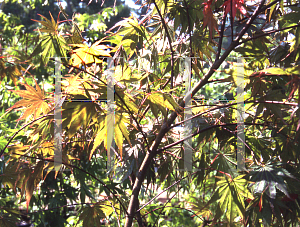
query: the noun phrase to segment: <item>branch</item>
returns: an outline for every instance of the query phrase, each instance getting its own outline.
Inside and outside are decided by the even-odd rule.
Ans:
[[[174,71],[173,67],[174,63],[174,51],[172,45],[172,40],[168,30],[168,28],[164,19],[162,16],[162,15],[156,2],[154,1],[156,0],[152,0],[152,2],[153,2],[158,13],[161,20],[163,26],[165,30],[168,40],[170,48],[171,54],[171,79],[170,77],[171,85],[171,90],[173,87]]]
[[[275,4],[281,1],[282,0],[276,0],[267,5],[261,8],[259,12],[263,12],[265,10],[269,8]]]
[[[234,123],[222,123],[224,124],[214,125],[210,126],[201,130],[198,128],[196,132],[184,138],[166,146],[157,150],[157,153],[161,153],[163,151],[179,144],[185,141],[186,140],[191,138],[199,134],[211,129],[219,127],[230,126],[235,126],[238,124]],[[246,122],[243,124],[248,125],[263,125],[265,124],[259,123],[248,123]]]
[[[95,202],[93,203],[84,203],[72,204],[68,204],[64,205],[51,208],[46,209],[38,210],[31,212],[26,213],[28,214],[32,214],[42,212],[53,210],[58,209],[65,207],[73,206],[82,205],[88,205],[92,204],[93,205],[99,202]],[[101,206],[105,206],[112,207],[110,206],[105,204],[101,204]],[[105,201],[106,199],[102,200],[100,201]],[[120,208],[115,208],[118,209]]]
[[[165,209],[166,206],[175,196],[183,187],[180,187],[174,194],[170,199],[167,199],[169,200],[165,203],[160,211],[160,213],[158,214],[153,226],[154,227],[155,227],[155,226],[158,221],[159,217],[164,209]]]
[[[190,41],[189,45],[190,47],[190,57],[193,57],[192,44],[192,28],[190,20],[189,9],[188,5],[187,4],[186,0],[184,0],[184,2],[187,14],[188,24],[189,29]]]
[[[253,37],[248,38],[240,42],[239,41],[239,45],[240,45],[249,41],[252,40],[262,37],[267,36],[273,33],[274,33],[288,29],[297,28],[295,27],[300,27],[300,23],[299,23],[296,25],[288,27],[275,30],[261,34],[258,35]]]
[[[188,121],[193,119],[210,112],[215,110],[220,109],[227,107],[234,106],[232,105],[236,105],[239,103],[227,103],[229,104],[218,105],[215,107],[211,108],[206,111],[202,112],[191,117],[181,121],[169,127],[170,129],[180,125]],[[244,101],[244,104],[249,103],[259,103],[274,104],[285,105],[294,106],[298,106],[298,104],[296,103],[288,102],[267,100],[265,101]],[[203,106],[202,104],[201,106]]]
[[[17,134],[25,128],[35,122],[43,118],[50,116],[55,116],[51,114],[46,114],[48,115],[44,115],[36,119],[35,119],[27,124],[23,126],[15,133],[14,134],[7,143],[0,153],[0,157],[2,156],[5,150]]]
[[[230,18],[231,32],[231,39],[232,43],[234,39],[233,36],[233,19],[234,21],[233,14],[233,0],[229,0],[231,1],[230,4],[231,8],[230,12],[231,10],[230,14]]]
[[[139,169],[138,175],[133,188],[131,197],[128,208],[128,214],[129,214],[126,218],[125,227],[131,227],[135,211],[135,202],[138,198],[139,192],[143,181],[144,181],[146,174],[148,168],[151,163],[151,161],[155,156],[162,139],[169,130],[169,126],[173,123],[177,116],[177,112],[172,112],[168,120],[162,124],[161,129],[156,138],[151,148],[151,152],[147,153]],[[248,21],[242,30],[237,38],[231,44],[219,60],[216,60],[208,72],[198,84],[194,88],[191,93],[191,97],[185,97],[180,104],[181,108],[185,106],[185,101],[189,98],[191,98],[204,86],[215,71],[223,62],[226,58],[237,45],[239,45],[239,41],[249,28],[258,15],[261,8],[266,0],[262,0],[262,1]],[[157,5],[156,6],[158,9]]]
[[[222,23],[220,35],[219,40],[218,49],[217,51],[216,60],[218,60],[221,53],[222,41],[223,39],[225,26],[227,14],[224,13]]]
[[[198,217],[198,218],[202,220],[203,219],[194,212],[194,211],[184,208],[176,206],[161,206],[161,207],[154,209],[151,211],[143,215],[144,216],[145,216],[155,211],[156,210],[167,207],[170,207],[184,210],[188,211],[192,213],[193,213],[193,215]]]
[[[137,212],[141,210],[148,205],[155,199],[160,195],[166,191],[170,188],[173,187],[173,186],[181,181],[186,178],[190,176],[189,175],[185,177],[184,177],[179,180],[175,182],[160,193],[154,197],[140,208],[135,212]],[[190,175],[193,175],[197,172],[195,172]]]
[[[117,212],[116,213],[116,209],[113,205],[112,202],[108,200],[111,205],[111,206],[113,209],[116,216],[117,221],[118,225],[118,227],[121,227],[119,218]]]

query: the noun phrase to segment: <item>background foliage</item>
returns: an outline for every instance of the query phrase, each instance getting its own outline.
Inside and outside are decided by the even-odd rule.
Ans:
[[[1,211],[0,226],[17,226],[22,220],[37,226],[199,226],[295,226],[299,224],[299,98],[299,50],[300,34],[299,1],[251,1],[235,0],[157,1],[137,3],[145,7],[140,11],[146,15],[129,16],[129,9],[121,2],[82,2],[69,0],[63,3],[31,1],[20,2],[16,1],[2,2],[0,14],[1,44],[0,68],[1,88],[0,146],[1,150]],[[55,63],[54,57],[62,57],[62,167],[59,172],[54,170],[54,109],[58,108],[54,100],[53,72]],[[238,66],[237,57],[244,57],[244,121],[245,169],[237,169],[237,143],[238,139],[236,101]],[[182,131],[185,124],[184,108],[188,108],[184,78],[185,59],[191,58],[192,133],[187,135]],[[108,76],[114,70],[115,116],[112,120],[107,114],[111,111],[106,103]],[[184,167],[184,142],[189,135],[192,139],[193,155],[193,171],[178,171]],[[113,166],[107,169],[107,151],[111,144],[115,157]],[[167,199],[158,201],[158,188],[168,193]],[[107,57],[113,57],[113,69],[108,64]],[[110,130],[114,132],[113,141],[108,135]],[[114,120],[114,128],[109,126]]]

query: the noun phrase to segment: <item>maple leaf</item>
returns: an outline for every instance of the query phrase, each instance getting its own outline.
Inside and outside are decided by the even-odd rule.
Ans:
[[[218,200],[219,207],[221,211],[221,213],[225,215],[232,226],[234,222],[235,217],[239,216],[243,217],[245,210],[245,205],[244,200],[248,198],[252,200],[255,198],[251,193],[248,188],[248,184],[249,182],[245,179],[242,178],[246,175],[242,175],[238,176],[233,179],[225,175],[226,176],[216,176],[219,180],[217,183],[217,189],[211,198],[209,202],[210,204]]]
[[[24,113],[18,120],[25,119],[34,114],[34,119],[35,119],[41,114],[47,114],[50,110],[49,106],[48,105],[44,100],[45,96],[44,97],[44,93],[40,88],[36,82],[36,89],[35,89],[27,84],[20,83],[24,86],[25,86],[26,90],[24,90],[12,91],[14,92],[20,96],[24,98],[23,99],[17,102],[11,107],[6,111],[17,108],[21,107],[25,107],[26,109]]]
[[[176,102],[173,98],[173,97],[168,94],[160,92],[153,92],[149,94],[148,94],[146,98],[142,103],[145,102],[148,104],[150,104],[151,109],[154,113],[154,114],[157,118],[157,109],[161,111],[165,116],[166,114],[166,108],[171,109],[169,110],[175,111],[181,108]]]
[[[61,23],[59,20],[59,15],[56,23],[51,13],[49,12],[51,17],[51,21],[49,20],[45,17],[39,14],[38,15],[42,17],[45,21],[32,20],[39,23],[43,26],[42,28],[38,29],[41,33],[42,32],[47,34],[42,35],[40,41],[36,47],[31,55],[31,57],[32,57],[36,55],[41,55],[43,63],[45,64],[49,61],[49,57],[51,57],[55,55],[56,54],[65,58],[67,57],[66,52],[67,48],[65,39],[64,38],[59,31],[58,27],[59,23]]]
[[[101,220],[105,218],[105,215],[102,209],[103,209],[98,203],[96,204],[94,204],[88,207],[83,207],[80,211],[79,220],[82,221],[83,226],[101,226]]]
[[[225,8],[225,14],[229,13],[231,10],[231,2],[232,4],[232,17],[235,18],[236,16],[237,9],[244,15],[246,15],[247,12],[243,5],[244,4],[244,0],[227,0],[227,2],[226,0],[222,6]]]
[[[79,88],[80,87],[82,83],[86,81],[85,79],[81,79],[78,75],[76,76],[70,75],[66,75],[66,76],[62,82],[63,86],[64,84],[64,89],[65,93],[70,94],[84,94],[84,90]]]
[[[78,47],[78,48],[72,51],[71,59],[72,65],[76,67],[83,63],[84,64],[96,63],[100,63],[103,61],[99,59],[95,56],[100,56],[111,57],[110,54],[104,49],[107,49],[108,48],[104,45],[99,45],[99,43],[103,40],[100,40],[96,42],[90,47],[89,47],[85,44],[70,44],[70,46]]]
[[[39,161],[33,169],[28,166],[27,163],[23,162],[18,163],[14,162],[9,162],[9,163],[5,169],[3,174],[0,175],[0,178],[3,184],[8,186],[16,191],[16,187],[20,188],[21,190],[21,195],[22,197],[25,191],[27,210],[28,212],[28,207],[34,190],[37,186],[39,182],[43,179],[44,161]]]
[[[206,3],[202,3],[204,4],[204,8],[203,12],[204,16],[203,23],[203,27],[208,26],[210,35],[210,39],[212,39],[212,32],[214,28],[218,33],[218,27],[217,22],[213,15],[213,13],[211,9],[212,0],[208,0]]]
[[[129,124],[130,122],[128,118],[129,117],[123,116],[126,114],[119,114],[115,115],[115,131],[114,129],[115,135],[115,140],[116,144],[118,147],[120,151],[120,155],[122,159],[122,150],[124,137],[125,137],[131,147],[131,145],[129,137],[129,133],[127,129],[126,124]]]
[[[122,158],[123,148],[123,144],[124,138],[126,139],[130,146],[132,146],[130,140],[128,131],[126,125],[128,125],[130,122],[127,115],[123,113],[119,114],[117,114],[119,113],[115,114],[115,118],[106,117],[105,120],[101,118],[100,126],[97,132],[97,134],[94,140],[94,144],[89,157],[91,159],[92,156],[97,147],[99,147],[104,141],[104,146],[106,149],[111,146],[112,139],[107,136],[111,133],[108,133],[108,128],[110,127],[111,123],[112,119],[114,122],[112,123],[114,126],[114,139],[116,144],[119,149],[120,153],[120,157]]]
[[[85,131],[91,119],[93,119],[96,115],[97,104],[92,102],[70,102],[64,104],[63,109],[62,115],[63,121],[63,125],[62,123],[63,128],[68,127],[68,133],[67,133],[69,137],[73,137],[77,131],[81,126]],[[85,100],[89,97],[82,95],[78,95],[73,97],[75,98],[73,99],[81,100]]]
[[[14,83],[15,87],[17,83],[17,79],[19,76],[23,76],[22,75],[21,69],[22,70],[26,71],[25,70],[20,64],[15,64],[12,62],[8,62],[10,61],[5,62],[2,58],[6,58],[8,56],[1,56],[0,59],[0,80],[1,82],[4,77],[10,77]],[[6,64],[7,63],[9,64]]]
[[[51,13],[49,12],[51,17],[51,21],[47,19],[47,18],[42,15],[38,14],[40,16],[46,20],[44,21],[40,21],[32,19],[30,19],[41,24],[45,27],[40,29],[38,29],[42,32],[46,32],[52,34],[50,33],[57,34],[58,34],[58,25],[59,21],[57,21],[57,24],[55,21]]]

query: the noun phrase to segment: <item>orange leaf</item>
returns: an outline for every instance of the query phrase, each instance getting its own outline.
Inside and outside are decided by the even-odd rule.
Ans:
[[[50,110],[49,106],[48,105],[44,100],[44,93],[40,88],[36,82],[36,89],[35,89],[27,84],[24,84],[20,83],[25,86],[26,90],[24,90],[12,91],[14,92],[23,98],[23,99],[15,103],[12,107],[7,110],[9,110],[17,108],[24,107],[26,108],[24,113],[20,119],[17,120],[25,119],[31,115],[34,114],[34,118],[41,114],[47,114]]]
[[[34,178],[30,178],[27,182],[25,193],[26,193],[26,199],[27,213],[28,211],[29,204],[34,190],[34,180],[35,180]]]

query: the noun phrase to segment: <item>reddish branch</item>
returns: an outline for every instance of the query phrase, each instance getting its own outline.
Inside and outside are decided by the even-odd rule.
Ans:
[[[285,30],[294,28],[299,27],[300,27],[300,23],[299,23],[296,25],[292,26],[279,29],[270,31],[271,32],[262,33],[264,34],[257,35],[253,37],[248,38],[240,42],[239,44],[242,44],[255,39],[270,35],[270,34]]]
[[[198,128],[197,131],[190,135],[184,138],[166,146],[157,150],[157,153],[161,153],[163,151],[179,144],[180,144],[186,140],[195,136],[208,130],[219,127],[231,126],[235,126],[238,124],[234,123],[225,123],[223,124],[213,125],[203,129]],[[265,125],[262,123],[248,123],[246,122],[243,124],[248,125]]]
[[[161,141],[170,128],[169,128],[177,117],[177,112],[172,112],[168,120],[162,124],[161,130],[158,134],[151,148],[151,152],[147,153],[139,169],[138,173],[137,178],[134,185],[128,208],[128,215],[126,219],[125,227],[131,227],[137,208],[135,205],[138,198],[141,187],[146,175],[147,169],[148,169],[152,159],[154,158],[157,153],[159,145],[160,145]],[[192,97],[206,84],[209,79],[224,61],[234,48],[239,45],[239,41],[243,36],[257,17],[259,13],[265,2],[265,0],[263,0],[254,12],[236,39],[235,39],[224,53],[220,59],[216,60],[212,66],[209,71],[203,78],[194,88],[192,91]],[[184,108],[186,99],[184,99],[179,105]]]
[[[220,109],[227,107],[234,106],[232,105],[237,105],[237,103],[227,103],[229,104],[219,105],[217,106],[209,109],[193,116],[184,120],[172,125],[172,126],[169,127],[170,129],[180,125],[195,118],[200,117],[200,116],[208,113],[215,110]],[[285,105],[294,106],[299,106],[297,105],[299,104],[290,102],[276,101],[267,100],[265,101],[244,101],[245,105],[247,103],[258,103],[275,104]]]

